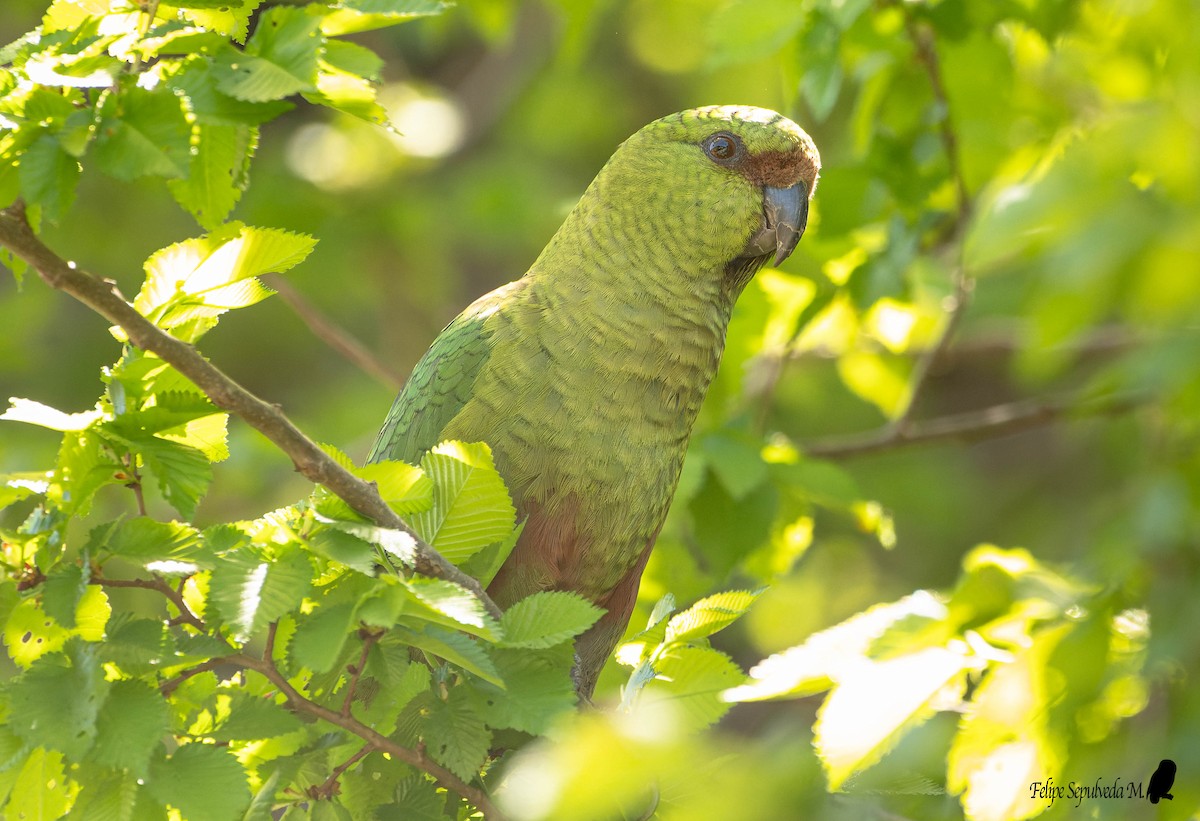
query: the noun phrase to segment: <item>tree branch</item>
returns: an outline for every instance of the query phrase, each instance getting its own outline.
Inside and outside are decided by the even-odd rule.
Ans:
[[[272,276],[269,282],[270,286],[317,338],[324,342],[348,361],[386,387],[398,391],[403,385],[403,379],[384,364],[357,339],[330,319],[288,282],[281,277]]]
[[[476,580],[459,570],[423,540],[385,503],[374,484],[355,476],[329,456],[290,421],[278,406],[260,399],[215,367],[192,346],[158,329],[129,304],[111,280],[103,280],[85,272],[58,256],[40,241],[26,220],[22,202],[0,211],[0,244],[35,270],[50,287],[65,292],[125,331],[131,343],[162,358],[195,383],[217,406],[242,418],[286,453],[300,473],[313,482],[321,484],[380,527],[405,533],[411,540],[411,551],[406,558],[417,573],[453,582],[471,591],[496,619],[502,613]]]
[[[422,749],[415,750],[400,745],[351,716],[346,716],[309,699],[300,693],[275,666],[268,655],[261,659],[243,653],[227,657],[228,661],[239,664],[264,676],[286,697],[292,708],[303,712],[353,733],[365,741],[369,749],[384,752],[430,775],[446,788],[456,793],[481,811],[486,821],[504,821],[503,815],[483,790],[470,786],[456,775],[428,757]]]
[[[158,577],[151,579],[113,579],[95,577],[89,582],[103,587],[124,588],[135,588],[155,591],[167,598],[176,608],[179,612],[178,622],[187,624],[202,632],[207,632],[207,627],[204,622],[193,613],[184,600],[182,594],[170,586],[162,579]]]
[[[1103,400],[1085,400],[1073,396],[1064,398],[1022,401],[900,425],[890,424],[874,431],[819,440],[801,446],[801,450],[809,457],[832,459],[849,458],[916,445],[950,440],[971,442],[1014,434],[1050,424],[1061,419],[1121,414],[1146,403],[1149,398],[1142,396],[1111,397]]]

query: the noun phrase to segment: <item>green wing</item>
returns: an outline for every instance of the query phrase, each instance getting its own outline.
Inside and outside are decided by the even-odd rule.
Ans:
[[[473,396],[475,382],[491,352],[492,320],[519,281],[496,290],[477,300],[443,330],[420,361],[395,400],[368,458],[369,462],[390,459],[416,464],[424,453],[442,440],[442,432]]]

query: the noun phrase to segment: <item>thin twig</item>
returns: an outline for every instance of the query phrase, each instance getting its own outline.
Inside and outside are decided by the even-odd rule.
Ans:
[[[351,677],[348,682],[341,712],[344,717],[350,717],[352,704],[360,679],[365,668],[368,656],[372,647],[384,634],[383,630],[373,631],[363,626],[358,633],[363,638],[363,645],[357,665],[348,666]]]
[[[354,476],[296,427],[278,407],[259,398],[211,364],[196,348],[160,330],[134,309],[111,280],[103,280],[85,272],[58,256],[40,241],[26,220],[23,202],[0,210],[0,244],[34,269],[51,288],[63,291],[124,330],[132,345],[155,354],[194,382],[216,405],[240,417],[274,443],[291,458],[297,470],[308,479],[326,487],[355,510],[386,530],[400,531],[408,537],[405,561],[417,573],[457,583],[477,597],[492,616],[499,619],[502,613],[476,580],[459,570],[422,539],[385,503],[374,484]]]
[[[963,258],[964,238],[972,206],[962,167],[957,136],[952,123],[949,104],[933,33],[930,28],[917,22],[911,9],[902,4],[906,32],[913,45],[916,57],[924,69],[938,110],[938,131],[955,191],[956,210],[943,247],[953,253],[954,259],[951,275],[952,293],[943,300],[945,319],[934,344],[916,361],[909,379],[908,396],[900,412],[891,423],[896,432],[903,432],[908,425],[935,363],[950,346],[965,313],[974,288],[974,279],[967,273]]]
[[[124,458],[125,463],[129,470],[130,480],[125,486],[133,491],[140,516],[148,516],[142,484],[142,478],[137,469],[135,457],[131,454],[126,454]]]
[[[360,749],[346,761],[334,768],[329,778],[323,784],[310,786],[307,791],[308,797],[319,800],[330,798],[339,791],[339,779],[342,774],[364,757],[375,750],[374,746],[368,743]]]
[[[1092,401],[1071,397],[1015,402],[908,424],[902,427],[887,425],[873,431],[819,440],[800,447],[807,456],[816,458],[839,459],[865,455],[916,445],[951,440],[971,442],[1014,434],[1046,425],[1062,419],[1123,413],[1146,403],[1149,398],[1124,396]]]
[[[446,788],[456,793],[482,812],[486,821],[503,821],[504,817],[485,792],[467,784],[456,775],[428,757],[422,750],[415,750],[402,746],[351,716],[346,716],[307,698],[298,691],[266,656],[260,659],[246,654],[239,654],[228,657],[229,661],[239,664],[264,676],[286,697],[292,708],[309,714],[348,731],[362,738],[371,749],[381,751],[430,775]]]
[[[178,622],[187,624],[202,632],[207,632],[207,628],[204,622],[192,612],[184,600],[182,595],[159,577],[151,579],[114,579],[93,577],[89,582],[103,587],[144,589],[157,592],[167,598],[179,611]]]
[[[288,282],[280,277],[270,277],[269,285],[295,313],[314,335],[358,368],[386,387],[397,391],[403,384],[403,378],[385,365],[364,345],[356,338],[331,320]]]

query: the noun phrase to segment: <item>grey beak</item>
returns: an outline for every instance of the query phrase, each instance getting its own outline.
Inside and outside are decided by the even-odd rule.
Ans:
[[[807,192],[804,183],[800,182],[787,188],[765,187],[763,208],[764,220],[762,228],[752,237],[745,251],[746,256],[763,256],[774,253],[771,265],[778,266],[793,252],[806,227],[809,206]]]

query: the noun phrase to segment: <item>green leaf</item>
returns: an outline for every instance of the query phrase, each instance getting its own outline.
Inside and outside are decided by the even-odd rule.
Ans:
[[[738,501],[759,486],[768,478],[767,466],[761,455],[761,448],[747,438],[719,433],[706,436],[701,443],[701,449],[707,457],[707,462],[733,499]]]
[[[112,554],[134,558],[146,563],[169,560],[183,561],[192,559],[202,548],[200,534],[194,527],[180,522],[162,522],[145,517],[138,517],[120,522],[115,530],[103,530],[103,525],[93,531],[93,540],[98,540],[96,547]]]
[[[397,639],[461,667],[487,681],[503,688],[504,683],[489,655],[480,645],[467,636],[426,623],[415,629],[399,625],[392,630]]]
[[[835,688],[820,709],[814,729],[814,746],[824,765],[830,790],[838,790],[850,776],[876,762],[908,730],[924,721],[941,705],[955,705],[965,691],[967,670],[974,666],[963,653],[940,647],[931,647],[917,652],[880,661],[864,659],[840,677]],[[880,698],[879,682],[887,682],[887,698]]]
[[[488,613],[479,599],[467,589],[449,581],[419,577],[414,577],[404,581],[405,586],[422,603],[451,621],[451,626],[495,642],[500,627],[493,617]]]
[[[31,496],[45,494],[49,488],[49,481],[51,474],[35,472],[15,472],[17,473],[0,474],[0,510],[16,502]]]
[[[234,127],[257,126],[274,119],[292,109],[293,104],[283,101],[249,102],[221,93],[217,87],[219,71],[208,57],[194,57],[183,61],[181,68],[167,80],[170,87],[180,90],[187,97],[198,124],[205,125]]]
[[[268,698],[257,696],[244,692],[233,692],[228,717],[206,735],[218,741],[244,740],[249,741],[272,738],[299,730],[304,726],[294,714]]]
[[[524,648],[547,648],[567,641],[584,632],[603,615],[603,611],[577,594],[565,591],[543,591],[529,596],[517,602],[504,613],[501,622],[504,639],[498,643],[503,647]]]
[[[194,514],[197,503],[212,481],[212,470],[210,462],[203,452],[187,445],[157,437],[146,437],[136,441],[135,445],[148,468],[153,472],[164,498],[185,518],[191,518]]]
[[[461,570],[478,581],[485,588],[490,584],[509,557],[518,542],[528,520],[524,519],[518,523],[505,540],[496,542],[471,556],[460,565]]]
[[[183,327],[182,338],[192,342],[208,328],[189,329],[185,323],[215,318],[229,309],[251,305],[269,295],[270,291],[253,279],[261,274],[285,271],[308,256],[315,244],[313,238],[278,230],[247,227],[232,223],[207,235],[172,245],[153,254],[145,263],[146,280],[134,301],[135,308],[160,327],[168,330]]]
[[[80,564],[63,562],[53,568],[47,576],[43,586],[43,606],[47,615],[54,619],[65,628],[75,627],[76,610],[83,595],[87,589],[90,572],[85,575],[85,568]]]
[[[126,673],[137,675],[146,673],[161,667],[171,656],[173,644],[162,619],[130,618],[130,613],[124,612],[114,617],[108,626],[105,638],[105,657]]]
[[[265,627],[270,622],[299,607],[311,586],[312,568],[307,557],[299,549],[292,548],[279,551],[272,559],[261,557],[246,549],[234,551],[222,557],[213,570],[209,600],[242,641]]]
[[[473,780],[486,759],[491,737],[470,696],[469,690],[464,687],[454,687],[445,700],[435,697],[428,699],[428,710],[424,717],[422,736],[430,755],[465,781]]]
[[[240,815],[248,805],[251,797],[246,776],[240,764],[227,750],[207,744],[192,743],[181,746],[168,758],[158,758],[152,762],[150,775],[145,788],[159,802],[176,807],[188,821],[227,821]]]
[[[40,206],[46,219],[55,222],[63,216],[72,204],[81,171],[78,161],[67,152],[57,138],[49,134],[44,134],[22,153],[18,173],[21,195],[29,205]]]
[[[755,591],[727,591],[710,596],[700,600],[686,610],[672,617],[668,623],[665,636],[665,642],[686,642],[711,635],[723,629],[745,614],[751,605],[764,591],[760,589]]]
[[[281,99],[291,95],[316,89],[319,56],[323,43],[320,33],[321,17],[307,12],[304,8],[288,7],[273,7],[259,15],[256,28],[243,53],[230,48],[218,54],[214,69],[220,90],[240,100],[258,102]]]
[[[807,6],[784,0],[733,0],[722,5],[711,17],[708,25],[709,65],[715,67],[729,63],[763,59],[776,51],[792,38],[811,13]]]
[[[322,31],[328,36],[338,36],[392,26],[420,17],[440,14],[452,5],[442,0],[340,0],[331,11],[324,16],[321,22]]]
[[[91,762],[127,769],[138,777],[146,777],[151,759],[168,733],[170,725],[167,702],[157,690],[144,682],[133,680],[114,681],[97,719],[96,740],[88,756]]]
[[[69,760],[82,761],[97,734],[97,718],[111,684],[106,682],[94,647],[75,639],[64,653],[55,653],[39,659],[26,671],[7,686],[12,710],[7,720],[10,728],[31,744],[44,746],[61,751]]]
[[[129,180],[148,175],[170,178],[186,176],[190,165],[192,128],[182,98],[166,87],[149,90],[133,86],[107,97],[101,108],[96,140],[90,155],[101,169],[118,179]]]
[[[399,515],[403,516],[429,509],[432,503],[434,485],[421,468],[395,461],[380,461],[356,468],[351,471],[364,480],[375,483],[381,496]]]
[[[490,449],[483,443],[466,444],[452,441],[438,444],[422,458],[422,467],[435,484],[433,508],[410,516],[410,523],[422,538],[452,562],[458,563],[491,544],[509,536],[515,524],[516,513],[503,482],[494,466]]]
[[[59,752],[38,747],[31,751],[13,784],[10,800],[4,808],[6,818],[42,821],[51,821],[62,816],[71,805],[70,784],[63,765],[63,755]]]
[[[296,663],[317,673],[328,671],[336,662],[355,624],[355,604],[351,602],[339,602],[320,607],[313,613],[300,620],[289,649],[290,655]]]
[[[316,526],[308,536],[307,545],[317,554],[333,561],[346,565],[363,574],[373,574],[379,556],[376,545],[333,526]]]
[[[485,684],[478,685],[478,704],[486,724],[495,728],[511,728],[538,735],[545,733],[559,717],[574,710],[578,699],[571,676],[574,654],[573,646],[564,643],[547,650],[509,649],[495,650],[492,655],[499,673],[507,685],[506,689],[492,688]]]
[[[250,17],[263,0],[243,0],[243,2],[227,4],[216,8],[182,8],[181,13],[184,18],[205,29],[216,31],[238,42],[243,42],[246,36]]]
[[[81,781],[81,789],[71,809],[71,816],[97,821],[133,821],[139,794],[138,777],[131,773],[114,771],[96,767],[73,772],[77,781]]]
[[[26,598],[17,603],[8,616],[3,632],[4,642],[13,661],[22,667],[28,667],[46,654],[58,652],[71,634],[46,614],[34,598]]]
[[[376,101],[376,87],[372,81],[381,67],[382,61],[371,51],[358,45],[339,41],[329,41],[320,62],[316,93],[306,93],[306,98],[313,102],[333,108],[374,123],[387,123],[387,111]]]
[[[655,678],[645,684],[639,701],[643,706],[666,705],[677,711],[688,728],[701,729],[715,722],[733,706],[722,698],[722,692],[743,679],[742,670],[726,655],[712,648],[689,645],[675,645],[655,657],[652,663]]]
[[[248,183],[249,164],[258,143],[258,128],[246,125],[226,125],[200,124],[197,128],[197,139],[186,178],[171,180],[168,185],[176,201],[192,215],[203,228],[213,230],[222,224],[239,200]]]

